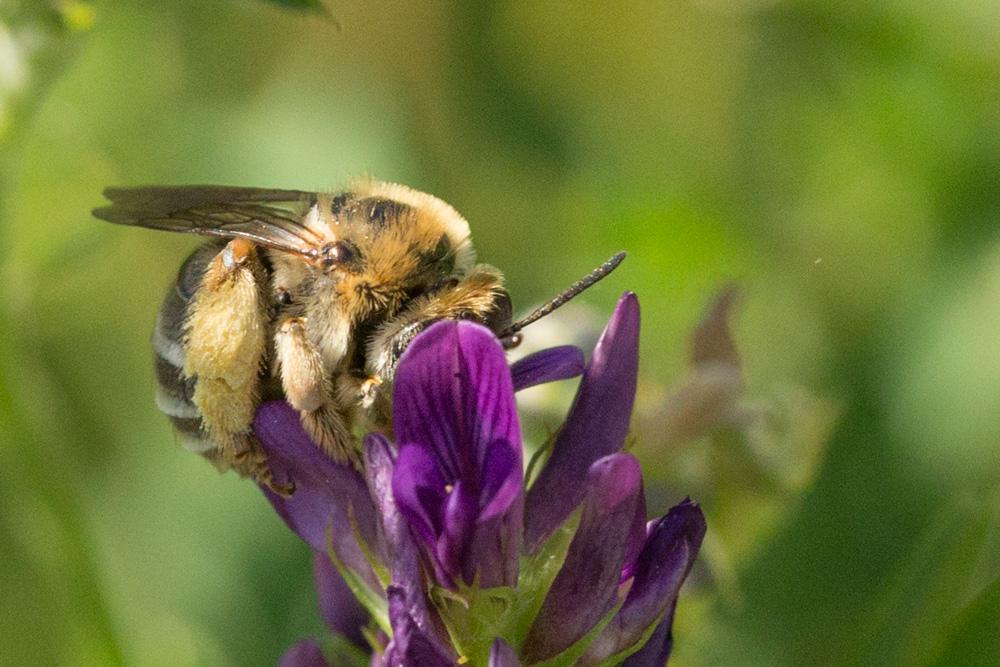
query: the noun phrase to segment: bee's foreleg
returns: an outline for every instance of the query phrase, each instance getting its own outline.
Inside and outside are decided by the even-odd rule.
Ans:
[[[451,279],[411,301],[403,311],[380,327],[367,343],[365,377],[351,378],[352,383],[340,390],[344,396],[353,391],[367,421],[372,428],[385,431],[391,430],[392,407],[391,396],[392,385],[399,360],[412,341],[423,331],[439,320],[471,320],[481,323],[495,332],[501,331],[509,325],[511,317],[510,299],[504,287],[502,274],[495,268],[482,264],[474,267],[464,279]]]
[[[303,427],[315,443],[339,462],[346,462],[354,457],[354,442],[345,416],[335,403],[330,382],[319,351],[307,337],[303,318],[289,318],[282,322],[275,335],[275,345],[280,376],[286,400],[300,413]]]
[[[504,287],[502,274],[494,267],[484,264],[475,265],[465,278],[434,293],[422,308],[422,312],[415,315],[415,319],[423,321],[445,319],[469,319],[485,325],[495,331],[503,320],[509,320],[511,316],[511,306],[509,297]]]
[[[186,348],[183,372],[185,376],[195,378],[195,387],[192,400],[200,412],[204,429],[219,450],[212,459],[223,469],[233,468],[256,479],[262,478],[263,454],[250,432],[254,414],[259,401],[259,375],[266,348],[267,314],[261,291],[267,277],[252,244],[239,238],[228,243],[209,264],[189,307],[185,327]]]
[[[432,324],[441,320],[471,320],[483,324],[496,332],[506,327],[511,318],[511,308],[509,296],[504,288],[502,274],[491,266],[479,264],[462,280],[453,280],[429,293],[414,299],[397,317],[383,325],[369,343],[367,349],[368,369],[372,377],[384,382],[392,380],[398,360],[415,337]],[[378,386],[364,385],[368,391],[378,390]]]

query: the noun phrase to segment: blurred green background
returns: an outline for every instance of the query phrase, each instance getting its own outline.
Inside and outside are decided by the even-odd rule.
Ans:
[[[631,254],[619,272],[581,299],[602,319],[623,289],[635,289],[643,300],[642,415],[655,415],[664,391],[685,378],[688,335],[714,291],[733,280],[744,290],[734,333],[744,361],[748,400],[776,418],[762,438],[745,429],[672,448],[636,442],[648,474],[652,513],[690,492],[707,509],[711,541],[677,615],[675,665],[817,664],[999,664],[1000,656],[1000,5],[992,0],[849,2],[826,0],[688,0],[638,3],[328,2],[331,18],[255,0],[1,0],[0,5],[0,657],[1,664],[235,665],[272,663],[288,643],[321,629],[311,590],[308,550],[286,530],[254,487],[181,450],[154,404],[149,334],[162,296],[193,240],[107,225],[88,215],[106,184],[204,183],[327,189],[365,172],[432,192],[456,206],[470,220],[481,259],[503,268],[520,308],[549,296],[620,248]],[[766,469],[764,484],[744,475]]]

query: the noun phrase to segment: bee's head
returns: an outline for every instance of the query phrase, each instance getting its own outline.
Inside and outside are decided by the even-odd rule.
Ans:
[[[407,300],[446,280],[463,277],[474,264],[474,255],[469,237],[468,223],[450,206],[437,198],[398,185],[376,182],[360,182],[348,191],[319,198],[307,217],[307,225],[319,230],[327,241],[316,255],[313,266],[333,280],[337,294],[360,318],[376,311],[394,309]]]

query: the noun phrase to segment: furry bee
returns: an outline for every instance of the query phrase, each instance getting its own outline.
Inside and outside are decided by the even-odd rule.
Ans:
[[[396,364],[410,341],[433,322],[444,319],[471,319],[491,328],[509,347],[517,343],[519,330],[610,272],[624,255],[617,256],[526,319],[512,323],[512,309],[501,271],[476,261],[468,223],[454,208],[436,197],[397,184],[366,180],[338,193],[214,186],[109,188],[103,193],[111,205],[93,210],[95,216],[108,222],[215,237],[186,259],[160,310],[153,334],[157,385],[156,404],[170,419],[184,446],[210,459],[221,471],[232,469],[286,495],[293,489],[275,486],[264,453],[251,430],[254,413],[263,399],[282,398],[300,412],[302,426],[316,443],[339,462],[354,457],[353,427],[391,430],[391,387]]]

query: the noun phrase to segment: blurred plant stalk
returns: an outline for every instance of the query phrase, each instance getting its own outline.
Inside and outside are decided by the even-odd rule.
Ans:
[[[765,396],[749,397],[742,362],[731,329],[731,321],[740,299],[740,291],[732,285],[721,290],[708,305],[689,339],[688,374],[671,388],[647,388],[635,422],[635,436],[647,458],[669,457],[671,465],[662,467],[654,478],[661,490],[682,489],[709,499],[706,513],[716,530],[708,535],[703,548],[710,577],[728,604],[741,604],[739,573],[795,509],[818,472],[839,413],[835,403],[816,396],[804,387],[790,385],[771,388]]]
[[[77,52],[95,19],[95,12],[90,2],[80,0],[0,0],[0,246],[8,247],[4,234],[9,213],[5,210],[15,186],[15,175],[23,137],[46,93]],[[5,266],[0,275],[6,274]]]
[[[54,460],[54,453],[36,445],[44,441],[52,426],[39,423],[37,410],[28,409],[33,405],[45,405],[47,375],[27,337],[32,315],[19,312],[17,299],[0,299],[0,464],[9,475],[0,491],[0,499],[8,509],[6,525],[0,524],[0,536],[9,537],[0,555],[41,563],[51,557],[51,544],[60,544],[62,553],[54,558],[64,576],[61,592],[46,602],[64,610],[66,623],[76,631],[78,639],[69,646],[51,648],[53,657],[110,664],[123,663],[94,564],[75,485],[63,463]],[[9,203],[14,199],[24,143],[31,124],[49,89],[80,49],[96,17],[92,4],[83,0],[0,0],[0,248],[11,248]],[[8,287],[18,284],[6,253],[0,261],[0,280]],[[29,531],[19,529],[41,515],[54,521],[35,526]],[[53,630],[60,624],[53,618]]]

